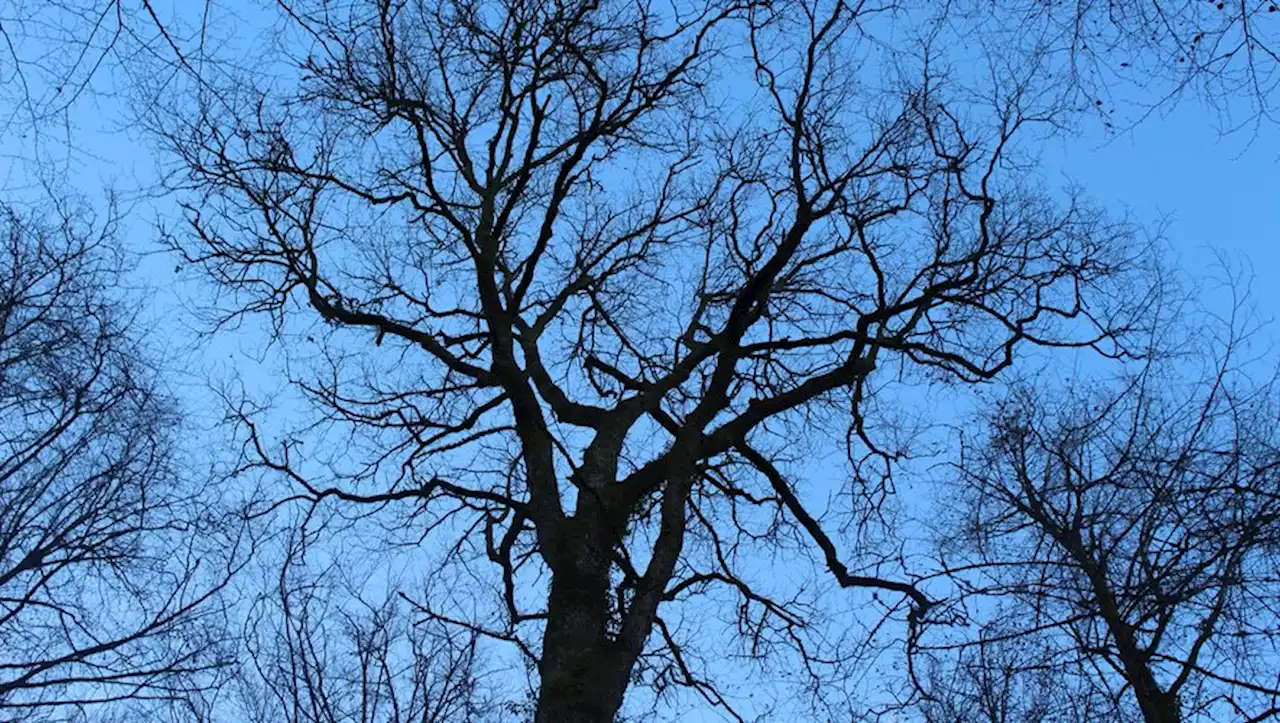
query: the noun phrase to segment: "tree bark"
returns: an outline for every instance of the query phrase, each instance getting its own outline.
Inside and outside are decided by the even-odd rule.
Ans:
[[[613,723],[624,697],[635,656],[627,656],[607,630],[609,591],[609,547],[580,541],[566,559],[562,559],[553,574],[550,588],[547,621],[539,670],[541,683],[535,716],[535,723]]]
[[[1138,664],[1130,670],[1129,675],[1145,723],[1180,723],[1182,719],[1180,707],[1177,697],[1162,690],[1147,666]],[[1129,661],[1124,661],[1127,668]]]
[[[1149,700],[1144,712],[1146,723],[1178,723],[1182,720],[1180,706],[1174,697],[1164,693],[1158,693]]]

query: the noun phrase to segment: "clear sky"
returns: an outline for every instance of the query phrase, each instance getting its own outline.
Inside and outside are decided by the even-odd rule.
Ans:
[[[1216,128],[1216,116],[1191,99],[1167,113],[1152,115],[1131,131],[1107,137],[1100,134],[1050,143],[1044,160],[1048,174],[1056,170],[1081,183],[1089,195],[1118,210],[1130,209],[1136,219],[1153,225],[1162,219],[1167,222],[1164,235],[1180,258],[1178,265],[1193,275],[1214,272],[1215,252],[1224,252],[1235,260],[1252,266],[1255,279],[1253,290],[1259,311],[1273,317],[1280,309],[1280,198],[1277,194],[1280,177],[1280,128],[1269,125],[1224,136]]]

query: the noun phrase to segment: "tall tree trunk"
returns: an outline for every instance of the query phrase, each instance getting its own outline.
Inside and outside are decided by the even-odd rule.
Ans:
[[[553,571],[540,667],[541,684],[535,717],[535,723],[613,723],[623,700],[635,656],[627,656],[607,630],[609,596],[608,547],[581,544],[570,559],[562,561],[560,569]]]

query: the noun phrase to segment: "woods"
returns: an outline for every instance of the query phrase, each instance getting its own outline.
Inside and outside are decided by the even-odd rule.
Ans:
[[[1278,681],[1267,659],[1275,632],[1276,537],[1277,408],[1272,380],[1251,381],[1241,370],[1242,329],[1227,329],[1221,339],[1199,339],[1215,355],[1203,361],[1204,378],[1188,377],[1186,359],[1175,374],[1156,362],[1108,384],[1081,385],[1057,395],[1033,386],[1018,386],[991,411],[986,436],[956,466],[965,484],[964,535],[957,546],[966,569],[957,576],[973,609],[982,609],[975,599],[992,596],[999,614],[986,620],[976,641],[958,647],[1029,648],[1041,654],[1022,663],[1004,662],[1005,673],[1023,666],[1044,672],[1112,719],[1176,721],[1201,717],[1211,720],[1264,720],[1274,716]]]
[[[234,543],[217,520],[203,519],[200,493],[182,484],[173,453],[174,406],[162,391],[143,351],[132,336],[130,313],[112,292],[121,275],[112,219],[94,220],[65,207],[52,207],[37,220],[10,208],[0,209],[0,483],[0,712],[17,720],[41,720],[45,709],[76,708],[90,703],[134,699],[173,699],[219,682],[219,672],[234,654],[210,619],[218,616],[223,591],[237,565]],[[205,555],[202,549],[227,543],[233,546]]]
[[[7,38],[49,16],[99,19],[10,47],[12,122],[40,126],[75,106],[40,89],[118,68],[121,111],[155,160],[144,246],[176,267],[166,279],[193,310],[191,349],[251,348],[259,361],[185,396],[165,391],[166,368],[121,286],[128,271],[115,225],[9,215],[12,284],[0,320],[6,466],[1,467],[0,620],[21,664],[0,663],[0,708],[34,720],[137,716],[186,721],[497,721],[746,720],[1099,721],[1266,720],[1280,715],[1274,610],[1280,469],[1274,359],[1248,306],[1191,315],[1189,271],[1172,267],[1159,236],[1084,188],[1049,183],[1037,158],[1046,140],[1148,117],[1166,103],[1223,103],[1222,125],[1267,127],[1272,94],[1267,3],[893,3],[818,0],[746,1],[302,0],[229,13],[83,0],[3,20]],[[180,435],[183,405],[218,409],[216,432]],[[35,62],[62,46],[99,62]]]

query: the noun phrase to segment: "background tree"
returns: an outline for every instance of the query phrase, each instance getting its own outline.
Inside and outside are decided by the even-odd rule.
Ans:
[[[468,571],[471,605],[464,616],[423,595],[414,598],[419,614],[510,643],[537,668],[537,721],[612,721],[629,687],[662,691],[683,686],[732,712],[712,658],[731,648],[760,675],[780,660],[805,672],[804,689],[822,702],[863,644],[823,632],[824,600],[760,563],[781,556],[859,594],[838,604],[916,624],[931,604],[885,552],[824,522],[824,499],[836,486],[858,492],[845,520],[873,526],[897,447],[875,390],[898,379],[966,384],[996,377],[1025,345],[1092,346],[1114,356],[1145,303],[1138,242],[1130,225],[1114,222],[1076,198],[1059,203],[1018,168],[1020,132],[1067,122],[1071,100],[1035,84],[1038,66],[1004,67],[976,95],[942,71],[936,46],[886,41],[896,9],[850,2],[674,3],[374,0],[336,5],[321,1],[284,4],[272,30],[295,64],[256,60],[253,74],[213,64],[188,96],[154,94],[149,125],[179,160],[173,179],[186,190],[186,226],[167,237],[176,250],[215,284],[224,325],[265,318],[310,417],[291,427],[244,404],[235,407],[246,446],[245,468],[273,472],[307,501],[405,513],[390,537],[449,552],[443,564]],[[801,451],[843,458],[842,484],[790,456]],[[732,610],[727,644],[696,625],[717,605]],[[855,57],[886,69],[882,84],[849,72]]]
[[[968,597],[963,604],[980,620],[999,619],[992,632],[960,648],[1033,640],[1048,651],[1035,665],[1094,689],[1094,696],[1112,703],[1094,719],[1141,719],[1152,723],[1188,720],[1268,720],[1280,714],[1280,681],[1275,672],[1277,561],[1280,539],[1280,413],[1272,380],[1250,380],[1243,335],[1234,325],[1223,339],[1197,333],[1181,340],[1199,356],[1158,360],[1119,380],[1074,383],[1058,393],[1046,383],[1014,385],[992,410],[985,438],[968,449],[958,471],[968,496],[958,556],[950,560]],[[1206,370],[1198,382],[1186,381],[1197,367]]]
[[[1058,668],[1046,662],[1045,649],[1023,635],[1012,640],[995,638],[997,630],[987,629],[982,644],[962,647],[953,658],[933,658],[922,676],[928,695],[910,710],[910,720],[922,720],[926,723],[1043,723],[1047,721],[1074,723],[1104,720],[1115,711],[1085,688],[1074,684],[1072,676],[1064,676]]]
[[[91,136],[104,130],[101,124],[124,119],[112,118],[113,100],[127,87],[130,59],[145,55],[149,62],[165,66],[158,71],[170,76],[187,62],[178,45],[191,46],[187,53],[198,53],[200,40],[207,37],[197,23],[186,23],[191,4],[149,0],[13,0],[0,9],[0,128],[4,151],[0,164],[5,170],[5,191],[12,192],[59,186],[99,152]],[[91,115],[81,112],[87,107],[95,108]],[[186,35],[192,25],[197,31]]]
[[[199,707],[205,721],[251,720],[261,723],[353,722],[374,720],[392,723],[474,723],[515,719],[515,709],[501,709],[491,695],[501,687],[487,679],[498,674],[488,670],[480,656],[476,635],[435,623],[415,624],[410,609],[392,584],[373,577],[367,565],[354,564],[354,557],[336,560],[324,555],[319,571],[309,560],[308,536],[330,535],[331,528],[313,523],[282,542],[285,563],[279,568],[275,589],[255,600],[244,620],[244,646],[238,678]],[[189,720],[188,712],[180,709],[176,720]]]
[[[98,221],[64,206],[47,206],[35,217],[0,208],[0,478],[0,716],[16,720],[69,719],[92,703],[173,698],[192,688],[217,684],[218,670],[230,661],[218,623],[217,594],[224,589],[236,558],[234,548],[217,550],[225,541],[204,498],[183,484],[189,477],[178,469],[174,436],[179,421],[136,334],[135,319],[117,294],[125,271],[114,239],[115,219]]]
[[[1141,0],[1087,0],[1065,3],[1024,0],[996,3],[961,0],[939,5],[937,11],[962,28],[968,42],[998,49],[1002,54],[1019,53],[1034,57],[1050,56],[1063,73],[1059,81],[1079,89],[1094,106],[1096,115],[1108,129],[1125,130],[1184,101],[1199,102],[1215,112],[1222,131],[1248,130],[1254,133],[1276,122],[1277,89],[1280,85],[1280,6],[1268,0],[1255,1]]]

